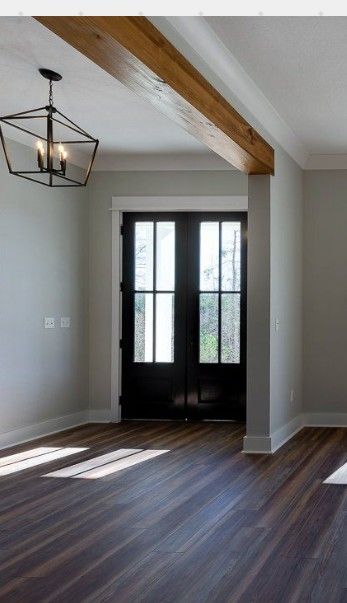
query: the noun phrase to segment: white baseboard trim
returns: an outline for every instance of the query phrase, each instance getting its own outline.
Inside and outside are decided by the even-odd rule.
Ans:
[[[347,413],[303,413],[298,415],[285,425],[274,432],[269,436],[245,436],[243,442],[243,452],[249,454],[273,454],[304,427],[347,427]]]
[[[69,429],[74,427],[92,422],[97,423],[118,423],[121,419],[115,420],[112,417],[112,411],[107,409],[90,409],[44,421],[39,423],[8,431],[0,432],[0,450]],[[245,436],[243,440],[243,452],[247,454],[272,454],[282,446],[304,427],[342,427],[347,428],[347,413],[302,413],[269,436]]]
[[[87,410],[43,421],[39,423],[4,432],[0,432],[0,449],[6,448],[33,440],[72,428],[89,422],[89,413]]]
[[[304,415],[300,414],[283,426],[271,434],[271,451],[272,453],[276,451],[288,441],[305,426],[304,419]]]
[[[64,431],[71,428],[90,423],[99,423],[120,422],[113,420],[111,410],[103,409],[88,409],[79,412],[43,421],[39,423],[7,431],[0,432],[0,449],[8,448],[13,446],[31,441],[45,436]]]
[[[247,454],[271,454],[272,450],[271,449],[271,436],[248,436],[246,435],[243,439],[243,452]]]

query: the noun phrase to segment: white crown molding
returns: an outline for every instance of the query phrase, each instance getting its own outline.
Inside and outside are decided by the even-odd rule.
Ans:
[[[347,170],[347,154],[323,155],[310,155],[307,161],[305,166],[305,170]]]
[[[200,153],[183,153],[157,153],[151,154],[147,153],[139,154],[102,154],[97,157],[93,171],[201,171],[221,171],[236,170],[230,164],[212,152]]]
[[[248,195],[232,195],[218,196],[210,195],[208,196],[157,196],[153,197],[145,196],[140,197],[138,196],[130,197],[118,196],[112,197],[112,206],[109,211],[116,212],[122,212],[165,211],[173,212],[178,211],[238,211],[248,211]],[[118,224],[114,232],[115,238],[119,237]],[[118,261],[118,250],[115,248],[115,260]]]
[[[200,72],[203,76],[213,84],[234,107],[250,121],[257,121],[255,125],[261,134],[267,139],[269,135],[304,169],[309,154],[302,143],[237,60],[216,35],[203,17],[175,17],[150,17],[151,21]],[[250,116],[245,114],[249,112]]]

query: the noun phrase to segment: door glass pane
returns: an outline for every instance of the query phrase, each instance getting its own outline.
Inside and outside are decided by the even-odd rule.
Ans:
[[[160,293],[156,295],[156,358],[156,362],[174,362],[174,294]]]
[[[221,363],[240,363],[240,294],[221,294]]]
[[[134,362],[153,362],[153,294],[141,293],[135,293],[135,298],[134,302],[135,310],[134,335]]]
[[[135,222],[135,290],[153,290],[153,222]]]
[[[156,226],[157,230],[156,259],[156,289],[159,290],[173,291],[175,287],[175,222],[158,222]]]
[[[217,291],[219,288],[219,222],[201,222],[200,229],[200,291]]]
[[[218,363],[218,307],[219,295],[214,293],[208,293],[206,294],[200,294],[200,360],[199,358],[200,363]]]
[[[239,222],[222,222],[222,259],[222,291],[240,291],[241,260],[241,226]]]

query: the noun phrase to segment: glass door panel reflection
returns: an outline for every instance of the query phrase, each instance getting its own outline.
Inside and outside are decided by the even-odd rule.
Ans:
[[[156,362],[168,362],[172,363],[174,360],[174,293],[157,293],[156,298],[156,354],[155,358]]]
[[[221,256],[222,274],[222,284],[221,289],[224,291],[240,291],[241,285],[241,224],[238,222],[222,222],[221,228],[222,234]]]
[[[200,222],[200,255],[199,350],[199,363],[240,363],[240,303],[241,281],[241,223],[228,221]]]
[[[200,291],[219,291],[219,226],[218,222],[202,222],[200,229]]]
[[[134,291],[134,362],[145,363],[161,362],[174,363],[175,270],[175,221],[137,221],[135,225],[134,252],[135,256]]]
[[[174,291],[175,287],[175,222],[156,222],[156,291]]]
[[[200,363],[218,363],[218,340],[219,336],[218,329],[218,303],[219,305],[218,293],[200,293]]]
[[[150,293],[143,293],[135,292],[135,314],[134,337],[134,362],[153,362],[153,295]]]
[[[153,290],[153,266],[154,244],[153,222],[137,222],[135,225],[135,290],[142,291],[144,290],[149,291]]]

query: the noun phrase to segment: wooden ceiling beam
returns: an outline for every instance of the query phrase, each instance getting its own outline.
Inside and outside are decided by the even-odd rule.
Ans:
[[[141,97],[147,100],[160,111],[238,169],[249,174],[274,174],[274,150],[256,131],[222,96],[145,17],[83,16],[42,16],[34,18]]]

